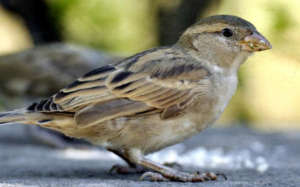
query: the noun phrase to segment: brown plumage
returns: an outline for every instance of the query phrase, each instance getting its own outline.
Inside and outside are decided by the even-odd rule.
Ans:
[[[177,43],[170,47],[155,48],[140,53],[113,64],[108,64],[86,74],[65,88],[61,89],[58,93],[49,98],[33,104],[26,109],[0,114],[0,123],[8,123],[17,122],[27,124],[32,124],[56,130],[72,137],[85,139],[96,145],[100,145],[117,154],[125,160],[132,167],[139,165],[161,174],[148,173],[142,176],[151,176],[153,180],[158,176],[162,179],[178,181],[202,181],[206,179],[216,179],[216,175],[211,173],[201,174],[191,174],[179,172],[172,169],[152,162],[146,159],[144,155],[161,149],[167,146],[175,144],[199,132],[213,123],[221,114],[235,91],[237,84],[237,72],[239,67],[252,52],[270,49],[271,45],[256,29],[252,24],[238,17],[223,15],[203,19],[186,30]]]

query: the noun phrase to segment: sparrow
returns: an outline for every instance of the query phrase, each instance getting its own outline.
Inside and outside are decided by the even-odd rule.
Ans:
[[[28,107],[8,112],[0,113],[0,124],[6,124],[15,123],[41,126],[61,132],[70,137],[81,138],[95,144],[103,147],[119,156],[126,161],[131,169],[143,168],[149,170],[141,176],[142,180],[147,177],[151,180],[162,180],[188,182],[202,182],[208,180],[216,180],[218,175],[212,172],[202,173],[191,173],[179,171],[172,168],[152,161],[144,156],[148,154],[178,143],[200,132],[214,123],[222,113],[236,90],[238,83],[237,73],[240,65],[244,63],[249,56],[255,52],[271,49],[271,44],[251,23],[239,17],[228,15],[217,15],[202,19],[187,29],[173,46],[153,48],[111,64],[104,65],[86,74],[48,98],[32,104]],[[117,166],[119,170],[121,166]]]

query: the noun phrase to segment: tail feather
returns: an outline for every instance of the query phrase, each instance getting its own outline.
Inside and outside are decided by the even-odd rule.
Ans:
[[[8,111],[10,112],[4,112],[0,113],[0,124],[9,124],[18,123],[22,123],[26,121],[26,110],[22,109],[18,109],[20,110]]]
[[[25,109],[19,109],[14,111],[4,112],[0,113],[0,125],[17,124],[34,125],[43,126],[49,128],[53,128],[57,127],[58,130],[62,128],[66,125],[71,125],[75,123],[73,116],[73,114],[66,113],[52,114],[36,112],[29,111]]]

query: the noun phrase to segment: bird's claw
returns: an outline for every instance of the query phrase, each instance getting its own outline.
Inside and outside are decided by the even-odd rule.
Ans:
[[[193,174],[183,173],[180,172],[179,174],[167,175],[168,174],[164,175],[156,172],[145,172],[140,178],[140,180],[145,180],[143,179],[149,178],[150,181],[162,182],[163,181],[171,181],[190,182],[200,182],[217,180],[218,176],[220,175],[227,179],[225,175],[223,174],[216,174],[212,172],[203,173],[197,172]]]
[[[161,174],[156,172],[145,172],[139,179],[139,180],[143,180],[147,178],[151,179],[149,180],[151,181],[160,182],[169,181],[169,179],[168,179]]]

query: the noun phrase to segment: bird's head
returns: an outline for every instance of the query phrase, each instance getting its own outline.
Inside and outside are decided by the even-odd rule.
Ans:
[[[181,37],[178,43],[197,51],[203,50],[204,47],[210,48],[214,48],[217,50],[222,49],[228,51],[242,51],[253,52],[266,50],[272,48],[270,42],[262,35],[257,31],[254,25],[247,21],[241,18],[235,16],[225,15],[217,15],[202,19],[198,22],[186,30]]]

